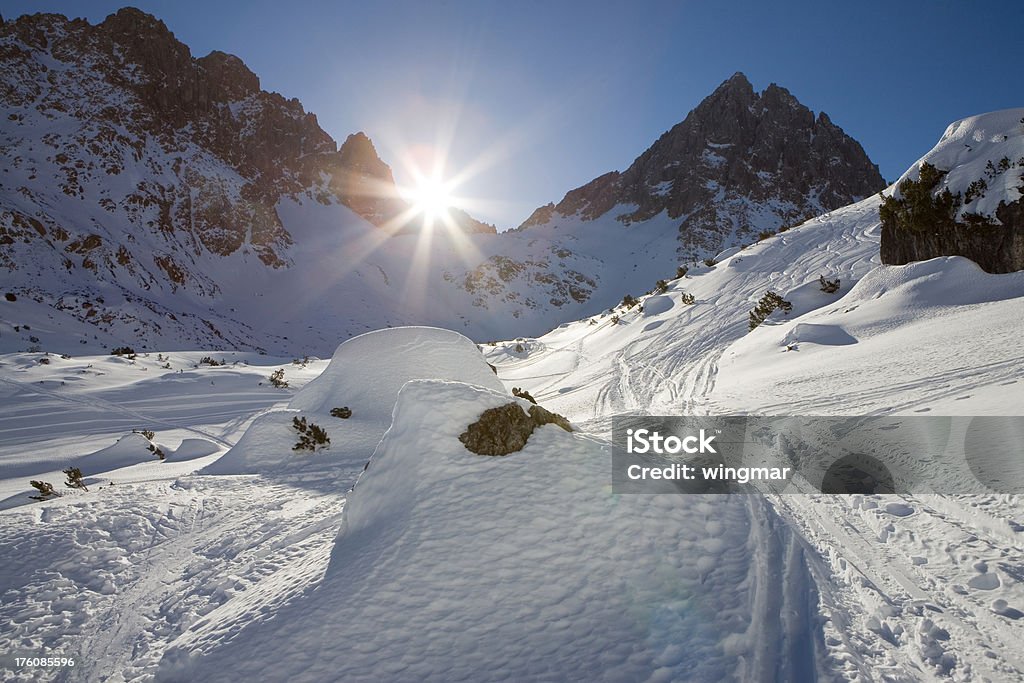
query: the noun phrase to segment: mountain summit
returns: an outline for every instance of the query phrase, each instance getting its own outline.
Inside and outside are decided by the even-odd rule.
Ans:
[[[608,216],[625,225],[647,221],[661,214],[678,222],[680,254],[693,258],[715,251],[763,230],[773,230],[851,203],[882,189],[885,185],[876,165],[871,162],[860,145],[822,113],[816,116],[784,88],[772,83],[759,95],[742,73],[736,73],[691,111],[685,119],[663,135],[623,172],[609,172],[566,194],[560,203],[539,208],[519,228],[551,224],[572,216],[588,221]]]

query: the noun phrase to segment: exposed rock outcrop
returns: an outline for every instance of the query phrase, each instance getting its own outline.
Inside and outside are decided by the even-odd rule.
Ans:
[[[458,437],[468,450],[478,454],[496,456],[505,455],[522,450],[534,429],[545,424],[554,424],[569,432],[573,430],[568,420],[537,405],[531,405],[527,414],[519,403],[512,402],[500,407],[485,410],[476,422],[468,426],[466,431]]]

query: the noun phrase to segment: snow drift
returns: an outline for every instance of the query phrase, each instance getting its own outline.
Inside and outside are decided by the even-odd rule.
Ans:
[[[324,581],[313,593],[283,609],[274,619],[250,625],[225,645],[183,639],[178,646],[193,655],[169,654],[158,680],[237,680],[248,676],[266,679],[431,681],[528,680],[716,680],[770,676],[802,678],[815,672],[819,635],[808,614],[814,602],[800,546],[761,502],[748,497],[612,496],[608,488],[610,457],[605,445],[549,425],[536,430],[523,450],[505,457],[476,456],[462,447],[457,435],[484,410],[510,402],[504,394],[454,382],[416,381],[404,385],[394,411],[394,421],[346,505],[343,522]]]
[[[391,422],[393,408],[401,387],[410,380],[437,379],[466,382],[500,392],[505,390],[473,342],[457,332],[430,327],[406,327],[380,330],[347,340],[338,347],[326,369],[297,393],[286,410],[274,410],[258,417],[230,451],[202,471],[206,474],[250,474],[364,465]],[[327,448],[313,453],[292,451],[298,437],[291,420],[304,415],[327,430],[331,443]],[[329,414],[332,408],[348,407],[353,411],[350,418],[342,420]]]

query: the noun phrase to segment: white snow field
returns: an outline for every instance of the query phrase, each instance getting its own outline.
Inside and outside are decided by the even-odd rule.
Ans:
[[[1024,516],[1019,495],[613,495],[608,440],[613,414],[1024,415],[1024,273],[990,276],[960,257],[891,267],[878,264],[878,202],[875,196],[699,266],[634,307],[562,325],[546,335],[478,346],[455,332],[424,327],[381,330],[346,341],[329,363],[226,352],[176,352],[163,356],[65,358],[43,352],[0,355],[0,666],[9,680],[108,681],[286,680],[303,681],[679,680],[1024,681]],[[477,456],[457,439],[483,410],[511,402],[510,388],[521,387],[580,428],[571,434],[549,424],[535,431],[522,451],[502,457]],[[1021,109],[959,121],[926,158],[943,160],[954,191],[971,178],[956,171],[1019,149]],[[769,288],[793,304],[748,333],[747,313]],[[313,451],[296,451],[295,416],[326,428],[331,444]],[[12,656],[74,656],[74,668],[18,668]],[[50,481],[64,496],[32,501],[29,479]],[[64,488],[63,467],[81,467],[89,492]],[[267,377],[283,367],[289,388],[273,389]],[[834,295],[820,291],[818,277],[842,280]],[[330,415],[339,406],[353,410],[347,420]],[[207,354],[226,366],[197,364]]]

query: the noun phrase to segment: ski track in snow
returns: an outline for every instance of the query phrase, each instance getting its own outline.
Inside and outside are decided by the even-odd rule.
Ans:
[[[0,531],[9,574],[7,591],[0,602],[0,650],[9,653],[57,652],[77,659],[76,667],[55,676],[54,680],[138,680],[158,661],[165,648],[182,632],[218,618],[220,608],[260,584],[262,600],[250,618],[292,599],[318,580],[325,569],[345,498],[336,491],[319,491],[302,484],[273,484],[247,477],[208,479],[187,477],[174,483],[121,485],[63,499],[44,508],[22,508],[5,516]]]
[[[501,346],[485,350],[507,384],[522,384],[543,404],[568,415],[591,433],[609,435],[612,414],[727,414],[746,411],[767,415],[929,414],[932,406],[961,400],[957,414],[971,414],[971,399],[981,391],[1003,391],[1018,384],[1024,360],[1010,343],[1016,319],[1011,312],[1004,332],[985,325],[995,337],[980,344],[964,335],[956,340],[976,346],[975,353],[936,355],[923,363],[920,355],[892,353],[883,378],[869,373],[862,379],[824,373],[790,379],[781,374],[774,384],[750,386],[746,405],[736,405],[730,385],[717,392],[722,364],[734,343],[747,335],[746,313],[769,286],[784,295],[816,281],[819,274],[838,274],[844,282],[840,297],[877,264],[878,231],[874,197],[743,251],[713,269],[672,282],[668,296],[684,291],[695,293],[697,302],[660,325],[634,312],[620,310],[619,326],[591,325],[584,321],[557,329],[537,341],[541,351],[520,359],[504,353]],[[817,595],[827,653],[823,669],[845,680],[1024,680],[1024,661],[1015,646],[1024,635],[1024,531],[1016,496],[939,496],[853,498],[788,494],[765,499],[810,546],[801,562]],[[566,352],[588,355],[588,364],[573,363],[566,373],[545,371],[564,362]],[[815,310],[796,294],[790,320]],[[777,539],[764,535],[762,553],[783,553]],[[800,262],[788,260],[786,244],[802,252]],[[763,325],[769,330],[786,320],[777,314]],[[751,526],[756,529],[763,511],[751,510]],[[1009,404],[1009,414],[1019,413],[1023,405]],[[985,315],[984,304],[970,315]],[[740,381],[734,391],[749,389]],[[530,379],[519,372],[529,366]],[[772,386],[783,392],[775,399]],[[818,306],[832,302],[820,297]]]

